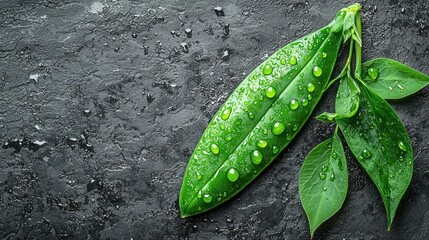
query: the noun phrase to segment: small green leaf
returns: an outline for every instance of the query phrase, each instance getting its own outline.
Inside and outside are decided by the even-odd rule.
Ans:
[[[381,195],[387,213],[388,229],[390,228],[400,201],[410,183],[413,171],[413,151],[411,143],[407,133],[401,121],[396,113],[389,104],[370,88],[362,82],[361,86],[360,105],[358,112],[352,118],[342,119],[337,121],[340,128],[343,133],[349,147],[362,166],[375,184]]]
[[[359,97],[360,91],[359,87],[356,83],[355,80],[350,77],[345,77],[341,79],[336,98],[336,113],[331,113],[325,112],[316,117],[318,120],[326,122],[335,122],[335,120],[346,118],[350,118],[357,113],[359,106]]]
[[[332,216],[340,209],[343,204],[347,194],[348,184],[348,177],[346,159],[341,141],[335,132],[334,137],[323,142],[318,145],[309,153],[304,162],[299,175],[299,189],[300,199],[307,216],[310,226],[311,236],[313,236],[315,231],[321,224]]]
[[[363,63],[363,80],[376,92],[384,99],[400,99],[408,96],[420,90],[429,84],[429,76],[407,66],[394,60],[385,58],[377,58]],[[374,74],[376,70],[379,74]]]

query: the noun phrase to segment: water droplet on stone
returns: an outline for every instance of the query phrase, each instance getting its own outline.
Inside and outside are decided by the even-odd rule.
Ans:
[[[135,38],[137,38],[137,33],[132,33],[132,37]]]
[[[227,108],[222,112],[221,117],[222,120],[227,120],[230,116],[232,109],[229,107]]]
[[[315,85],[312,83],[308,83],[307,87],[307,91],[310,93],[314,91],[315,89]]]
[[[371,79],[376,80],[378,76],[379,72],[378,74],[378,69],[376,68],[369,68],[367,72]]]
[[[291,56],[293,57],[290,57],[289,62],[289,64],[294,65],[298,64],[297,63],[297,58],[295,56]]]
[[[296,99],[292,99],[289,104],[290,109],[293,110],[297,109],[299,107],[299,103]]]
[[[257,146],[261,148],[265,148],[267,146],[268,142],[265,140],[258,140],[257,145]]]
[[[259,165],[261,163],[262,159],[263,158],[262,153],[257,150],[254,150],[251,154],[251,160],[254,165]]]
[[[222,7],[215,7],[214,10],[216,14],[218,17],[221,16],[225,16],[224,12]]]
[[[228,170],[227,174],[227,178],[230,182],[234,182],[237,181],[239,177],[239,172],[234,168],[232,168]]]
[[[276,92],[275,88],[271,87],[269,87],[265,90],[265,94],[268,98],[272,98],[276,96]]]
[[[266,64],[263,69],[263,71],[262,71],[264,75],[270,75],[272,73],[273,69],[271,65],[270,64]]]
[[[204,194],[203,197],[203,201],[206,203],[210,203],[211,202],[213,198],[212,195],[208,194]]]
[[[212,153],[216,155],[219,154],[220,149],[219,148],[216,144],[211,144],[210,149]]]
[[[279,122],[278,122],[274,123],[274,124],[272,128],[272,133],[275,135],[279,135],[283,133],[286,127],[283,123]]]
[[[322,75],[322,69],[320,67],[316,66],[313,68],[313,75],[316,77],[318,77]]]

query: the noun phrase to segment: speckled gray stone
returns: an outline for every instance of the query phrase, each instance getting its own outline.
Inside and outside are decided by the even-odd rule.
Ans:
[[[313,116],[333,108],[335,88],[328,90],[311,119],[297,137],[267,170],[235,198],[215,210],[187,219],[180,219],[177,201],[183,175],[189,157],[211,117],[243,78],[266,57],[282,46],[329,23],[339,9],[354,2],[348,1],[223,1],[170,1],[101,0],[91,1],[52,0],[2,0],[0,4],[0,138],[3,147],[0,151],[0,238],[17,239],[308,239],[310,235],[306,217],[298,198],[298,173],[304,158],[313,147],[332,134],[333,126],[316,121]],[[348,196],[343,208],[317,231],[315,239],[427,239],[429,235],[429,112],[429,94],[427,88],[403,101],[392,103],[409,133],[415,152],[415,169],[412,183],[399,208],[391,231],[387,232],[385,211],[377,190],[347,150],[350,183]],[[371,1],[362,3],[364,59],[389,56],[429,75],[429,2],[425,0],[411,1],[390,0],[375,4]],[[221,7],[225,16],[216,16],[215,7]],[[338,62],[344,62],[347,52],[345,47]],[[192,29],[192,36],[188,38],[185,29]]]

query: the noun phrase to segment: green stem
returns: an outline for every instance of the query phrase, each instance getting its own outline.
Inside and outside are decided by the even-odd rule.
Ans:
[[[355,70],[355,77],[360,80],[361,80],[362,66],[362,46],[358,44],[355,44],[356,63]],[[362,30],[361,21],[360,12],[357,12],[356,17],[356,27],[358,36],[362,39]]]
[[[351,66],[351,61],[353,54],[353,46],[359,44],[354,44],[355,41],[352,39],[351,38],[349,50],[349,54],[345,65],[341,72],[335,79],[331,80],[325,89],[326,90],[335,82],[345,76],[345,75],[350,73],[350,68],[351,70],[350,64]]]

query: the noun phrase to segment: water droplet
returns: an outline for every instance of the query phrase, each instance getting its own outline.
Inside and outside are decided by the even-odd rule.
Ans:
[[[303,90],[303,86],[300,84],[298,87],[298,88],[300,91]]]
[[[365,159],[369,158],[373,155],[371,153],[368,149],[364,149],[362,152],[362,157]]]
[[[290,57],[289,62],[289,64],[294,65],[298,64],[297,63],[297,58],[295,56],[291,56],[293,57]]]
[[[403,162],[402,161],[404,160],[403,156],[399,156],[399,161]]]
[[[321,76],[322,72],[322,69],[320,67],[316,66],[313,68],[313,74],[316,78],[317,77]]]
[[[264,129],[263,132],[264,135],[267,135],[268,133],[268,129]]]
[[[302,99],[301,104],[303,107],[306,107],[308,104],[309,103],[307,99]]]
[[[230,168],[227,173],[227,178],[230,182],[234,182],[238,180],[239,176],[239,172],[234,168]]]
[[[279,122],[278,122],[274,123],[274,124],[272,128],[272,133],[275,135],[279,135],[283,133],[286,127],[283,123]]]
[[[332,146],[332,144],[330,143],[328,143],[328,148],[331,148]]]
[[[277,154],[279,152],[279,148],[277,146],[273,146],[272,148],[272,152],[275,154]]]
[[[312,92],[315,90],[315,85],[312,83],[308,83],[307,87],[307,91],[311,93]]]
[[[203,201],[206,203],[210,203],[211,202],[213,198],[212,195],[208,194],[204,194],[203,197]]]
[[[271,65],[269,64],[268,64],[264,66],[263,71],[262,71],[264,75],[270,75],[272,73],[273,69]]]
[[[381,151],[384,152],[386,150],[384,146],[381,146]]]
[[[265,92],[265,94],[268,98],[272,98],[276,96],[276,92],[275,88],[271,87],[268,87]]]
[[[297,131],[298,129],[298,124],[294,124],[292,131],[293,129],[293,131]]]
[[[242,123],[242,119],[240,118],[239,118],[234,121],[234,125],[238,126]]]
[[[327,191],[327,187],[324,187],[323,190],[324,191],[326,192]]]
[[[261,148],[265,148],[267,146],[268,142],[265,140],[260,140],[257,142],[257,146]]]
[[[280,62],[282,65],[286,65],[287,62],[285,58],[282,58],[281,57]]]
[[[261,163],[262,159],[263,158],[262,153],[257,150],[254,150],[251,154],[251,160],[254,165],[259,165]]]
[[[309,101],[312,100],[312,95],[310,94],[308,94],[307,98]]]
[[[216,155],[219,154],[220,149],[219,148],[216,144],[211,144],[210,149],[212,153]]]
[[[320,172],[319,177],[321,180],[327,179],[326,178],[326,174],[322,172]]]
[[[335,180],[335,176],[333,172],[330,177],[330,181],[334,181]]]
[[[308,46],[309,51],[310,50],[313,49],[313,45],[310,43]]]
[[[199,173],[197,173],[197,179],[200,180],[202,179],[202,175]]]
[[[372,78],[370,79],[376,80],[378,76],[379,73],[377,68],[369,68],[367,72],[368,72],[368,75]]]
[[[327,172],[328,168],[326,165],[323,165],[322,167],[322,171],[325,172]]]
[[[293,110],[297,109],[299,107],[299,103],[296,99],[292,99],[289,104],[290,109]]]
[[[406,144],[405,146],[404,142],[400,141],[398,143],[398,147],[403,151],[405,151],[403,152],[407,151]]]
[[[332,158],[335,159],[337,159],[337,155],[338,156],[336,152],[333,152],[332,154]]]
[[[201,199],[202,198],[202,194],[201,190],[200,190],[197,195],[197,198]]]
[[[253,112],[248,112],[248,116],[250,119],[254,119],[255,116]]]
[[[322,58],[326,58],[327,57],[327,53],[325,52],[322,53]]]
[[[230,116],[231,112],[231,108],[229,108],[231,107],[227,108],[222,112],[221,116],[222,120],[227,120]]]
[[[226,141],[231,141],[232,139],[232,137],[229,133],[225,138]]]

